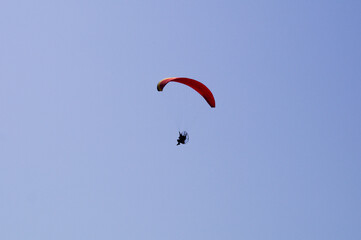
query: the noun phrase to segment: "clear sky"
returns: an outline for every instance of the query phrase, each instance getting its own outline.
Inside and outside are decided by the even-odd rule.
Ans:
[[[241,239],[248,240],[321,240],[361,240],[361,0],[336,1],[208,0],[111,1],[73,0],[52,1],[2,0],[0,4],[0,240],[122,239],[127,240]],[[212,110],[200,96],[178,83],[168,84],[163,92],[157,92],[156,85],[161,79],[176,76],[190,77],[205,83],[214,93],[217,106]],[[187,145],[176,146],[177,130],[188,130],[191,139]]]

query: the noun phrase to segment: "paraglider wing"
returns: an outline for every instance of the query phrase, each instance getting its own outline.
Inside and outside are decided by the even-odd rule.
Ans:
[[[214,97],[212,93],[205,85],[200,82],[193,79],[187,78],[177,77],[174,77],[170,78],[166,78],[162,80],[158,83],[157,88],[158,91],[162,91],[166,84],[170,82],[176,82],[184,84],[192,88],[198,92],[199,94],[203,96],[203,97],[212,108],[215,108],[215,101]]]

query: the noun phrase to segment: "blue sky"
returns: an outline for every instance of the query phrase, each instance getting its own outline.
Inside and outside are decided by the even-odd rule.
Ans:
[[[88,1],[5,1],[0,4],[0,238],[9,240],[32,239],[158,239],[278,239],[361,239],[361,93],[361,14],[361,1]],[[204,83],[214,92],[217,108],[211,109],[201,97],[180,84],[168,84],[163,93],[157,92],[156,85],[161,79],[176,76],[191,77]],[[178,130],[187,130],[190,135],[189,144],[175,147]]]

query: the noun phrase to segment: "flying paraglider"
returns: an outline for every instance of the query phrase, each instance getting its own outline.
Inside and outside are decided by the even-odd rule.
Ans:
[[[215,108],[215,100],[213,95],[211,91],[202,83],[196,80],[188,78],[180,77],[172,77],[170,78],[166,78],[160,81],[157,85],[157,90],[159,91],[163,91],[164,87],[170,82],[176,82],[181,83],[190,87],[196,91],[204,98],[211,108]],[[177,145],[184,144],[186,144],[189,140],[189,136],[187,132],[183,131],[184,132],[179,132],[179,136],[177,140]]]

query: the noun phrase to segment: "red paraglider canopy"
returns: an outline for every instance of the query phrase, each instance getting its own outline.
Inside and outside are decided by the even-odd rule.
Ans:
[[[197,91],[200,95],[204,96],[203,97],[212,108],[215,108],[215,101],[214,97],[212,93],[205,85],[200,82],[193,79],[180,77],[173,77],[171,78],[166,78],[162,80],[158,83],[157,88],[158,91],[162,91],[166,84],[170,82],[176,82],[184,84],[192,88]]]

